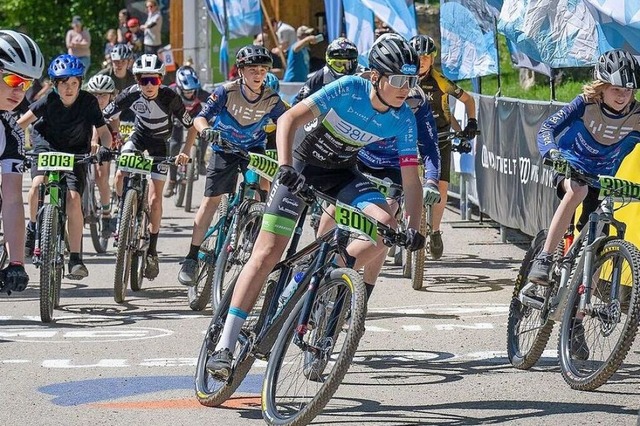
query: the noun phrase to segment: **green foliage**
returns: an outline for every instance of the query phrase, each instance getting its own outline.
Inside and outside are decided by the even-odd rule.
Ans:
[[[501,96],[514,98],[534,100],[550,100],[551,94],[549,80],[547,76],[538,75],[536,79],[537,84],[529,90],[524,90],[519,83],[519,70],[512,65],[505,38],[503,35],[499,35],[498,41],[500,60],[501,84]],[[562,102],[569,102],[582,92],[582,86],[591,80],[576,80],[576,81],[566,76],[560,84],[556,85],[556,100]],[[498,88],[498,80],[497,76],[489,76],[481,78],[482,94],[491,95],[496,95]],[[471,91],[472,86],[470,81],[461,81],[457,82],[463,89]]]
[[[104,58],[105,33],[110,28],[117,28],[118,22],[118,11],[124,7],[124,0],[0,0],[0,28],[17,30],[26,33],[38,43],[45,57],[46,65],[59,54],[66,53],[65,40],[66,32],[71,28],[70,23],[73,16],[77,15],[81,16],[85,28],[89,30],[92,39],[91,44],[92,63],[88,76],[101,69]]]

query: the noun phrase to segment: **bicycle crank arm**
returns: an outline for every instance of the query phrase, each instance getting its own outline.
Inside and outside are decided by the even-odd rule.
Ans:
[[[518,296],[519,301],[526,306],[539,310],[542,310],[545,302],[544,299],[538,297],[527,293],[538,285],[534,283],[530,282],[521,290]]]

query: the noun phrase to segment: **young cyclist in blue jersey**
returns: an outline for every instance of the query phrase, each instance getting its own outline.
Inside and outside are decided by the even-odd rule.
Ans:
[[[640,141],[640,106],[634,96],[639,84],[640,68],[635,58],[628,52],[621,50],[612,50],[601,55],[594,71],[595,81],[585,86],[582,94],[543,123],[537,137],[538,147],[543,157],[565,160],[574,168],[591,175],[615,175],[623,160]],[[543,249],[534,262],[528,280],[541,285],[548,285],[553,253],[570,223],[577,207],[584,202],[582,213],[577,224],[578,231],[588,222],[588,217],[598,206],[598,189],[590,187],[582,182],[557,176],[557,191],[562,200],[553,217]]]
[[[111,188],[109,183],[110,171],[110,161],[104,161],[103,163],[95,165],[95,182],[98,189],[102,208],[101,226],[102,238],[108,238],[115,230],[112,225],[111,210]],[[101,74],[97,74],[90,78],[87,84],[86,90],[95,96],[98,102],[101,111],[112,101],[115,96],[116,88],[113,79],[107,75]],[[99,137],[97,132],[94,127],[92,139],[92,151],[96,151],[99,147]],[[110,129],[112,136],[117,133]]]
[[[267,73],[272,65],[272,58],[268,50],[261,46],[251,45],[239,50],[236,56],[236,64],[241,78],[217,87],[207,101],[202,111],[195,120],[194,124],[203,139],[208,142],[214,142],[216,131],[225,140],[253,152],[264,152],[266,140],[265,126],[270,119],[275,123],[285,110],[285,105],[277,93],[264,84]],[[238,178],[238,166],[244,169],[247,165],[247,161],[233,154],[226,153],[214,145],[213,152],[208,165],[204,197],[195,218],[190,249],[183,262],[177,279],[184,285],[194,285],[197,272],[197,256],[206,232],[212,220],[222,195],[233,192]]]
[[[23,129],[34,122],[33,140],[35,152],[56,151],[77,154],[87,154],[91,152],[91,140],[95,126],[102,146],[97,154],[105,156],[112,142],[112,136],[107,127],[96,98],[89,93],[80,89],[85,69],[81,61],[73,55],[63,54],[54,59],[49,66],[48,73],[54,85],[54,90],[30,106],[30,110],[17,121]],[[70,251],[69,262],[69,278],[82,279],[88,276],[88,270],[82,261],[81,252],[84,221],[81,205],[81,200],[86,178],[86,165],[75,165],[72,172],[64,173],[68,188],[66,204],[68,220],[69,246]],[[45,179],[44,172],[38,170],[37,166],[32,166],[32,184],[29,194],[29,210],[30,220],[27,228],[26,249],[29,256],[33,252],[35,240],[35,224],[37,216],[38,188]]]
[[[34,80],[40,78],[44,65],[44,59],[38,46],[33,40],[24,34],[8,30],[0,30],[0,146],[1,188],[2,194],[1,203],[4,238],[9,254],[9,265],[1,271],[4,283],[3,292],[23,291],[30,280],[24,268],[24,252],[25,236],[23,229],[25,219],[22,192],[24,149],[24,133],[17,123],[11,112],[22,102],[28,89],[32,86]]]
[[[129,140],[122,147],[122,151],[147,151],[150,156],[168,157],[168,140],[171,135],[174,119],[178,120],[183,127],[188,129],[187,139],[182,151],[176,159],[176,164],[186,164],[189,159],[189,153],[195,139],[196,133],[192,126],[193,121],[178,94],[168,87],[161,85],[165,70],[165,64],[154,54],[142,54],[134,63],[133,72],[138,83],[122,91],[103,111],[106,118],[114,120],[114,126],[118,126],[118,119],[121,113],[127,110],[135,111],[134,131]],[[167,172],[166,168],[153,164],[149,189],[150,222],[149,227],[150,236],[145,265],[145,278],[152,280],[159,275],[157,244],[162,214],[162,193]],[[117,171],[115,179],[116,194],[122,197],[124,173]]]
[[[210,93],[201,88],[200,81],[194,69],[189,66],[181,66],[176,72],[175,83],[169,86],[179,95],[188,113],[194,118],[199,114]],[[170,155],[174,156],[179,154],[180,148],[184,142],[183,131],[182,127],[175,123],[170,141]],[[177,175],[177,166],[171,165],[169,171],[169,180],[164,191],[164,197],[171,197],[174,192]],[[206,148],[206,144],[200,138],[200,157],[192,161],[197,161],[199,169],[203,168],[204,158]]]
[[[356,169],[357,152],[366,144],[392,137],[398,137],[398,147],[409,220],[407,239],[409,250],[424,248],[425,238],[418,231],[422,206],[422,193],[418,170],[416,139],[417,130],[414,116],[405,102],[411,88],[417,85],[419,60],[416,51],[404,40],[391,38],[379,42],[372,47],[369,57],[369,63],[372,69],[370,81],[354,76],[346,76],[328,85],[286,112],[278,121],[277,136],[279,170],[270,192],[260,232],[250,258],[238,278],[222,334],[214,353],[207,363],[207,368],[212,375],[224,375],[229,374],[233,350],[243,323],[255,302],[268,275],[279,260],[292,234],[298,217],[305,205],[294,193],[305,181],[341,201],[359,208],[378,221],[395,227],[395,220],[384,197],[366,177]],[[356,258],[355,268],[359,269],[378,258],[386,249],[380,238],[376,246],[367,241],[354,240],[348,247],[349,254]],[[293,150],[293,143],[295,130],[317,118],[318,123]],[[369,292],[374,283],[365,283]],[[287,208],[280,209],[285,199]]]

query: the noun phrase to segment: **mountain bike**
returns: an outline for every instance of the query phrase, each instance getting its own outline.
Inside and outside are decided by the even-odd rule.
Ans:
[[[249,163],[237,190],[234,194],[223,195],[217,211],[217,222],[208,229],[198,255],[198,268],[196,285],[188,289],[189,306],[194,310],[203,310],[210,300],[213,311],[219,303],[228,281],[236,278],[247,260],[260,227],[267,192],[260,189],[259,176],[263,176],[271,182],[277,168],[277,162],[268,156],[250,152],[246,152]]]
[[[118,211],[117,224],[117,234],[114,242],[117,246],[114,283],[114,299],[118,304],[125,301],[128,283],[133,291],[141,290],[144,277],[144,271],[149,239],[150,208],[148,202],[148,178],[151,174],[154,163],[165,165],[175,162],[176,157],[161,157],[145,156],[139,151],[119,153],[117,161],[119,171],[129,173],[124,179],[123,193]]]
[[[510,361],[516,368],[527,369],[534,365],[542,354],[556,321],[561,321],[558,349],[563,378],[574,389],[593,390],[605,383],[617,370],[623,361],[635,337],[640,319],[640,296],[637,289],[640,284],[640,251],[631,243],[625,240],[626,225],[614,218],[614,202],[640,201],[640,184],[608,176],[590,176],[580,172],[562,162],[545,160],[545,164],[551,165],[564,176],[600,189],[601,204],[589,217],[588,223],[576,239],[571,226],[555,251],[550,286],[539,286],[527,280],[533,260],[542,249],[547,231],[541,231],[534,239],[524,259],[517,278],[509,311],[507,331],[507,348]],[[615,228],[615,236],[609,236],[606,227]]]
[[[26,153],[27,157],[36,158],[38,170],[46,172],[46,182],[40,185],[38,195],[37,214],[33,263],[40,271],[40,313],[41,321],[47,323],[52,321],[54,308],[59,307],[60,299],[61,280],[63,274],[67,244],[67,236],[66,227],[67,223],[66,198],[68,189],[66,181],[63,177],[63,172],[72,172],[75,164],[92,164],[96,162],[96,157],[92,155],[81,155],[58,152],[42,152],[40,153]],[[79,278],[69,274],[66,278],[73,279]],[[49,195],[49,203],[45,202],[46,193]]]
[[[202,405],[217,406],[229,398],[245,377],[256,359],[268,360],[262,391],[262,403],[263,417],[268,424],[288,425],[309,423],[326,405],[339,386],[351,363],[364,329],[366,310],[366,293],[364,283],[360,275],[352,269],[356,260],[345,251],[351,237],[362,237],[375,241],[378,234],[382,235],[386,244],[406,244],[406,235],[377,222],[357,209],[339,202],[307,186],[298,194],[308,206],[321,199],[336,206],[335,218],[338,227],[318,237],[312,243],[297,251],[307,207],[300,216],[285,259],[276,265],[263,288],[263,293],[244,325],[234,352],[231,374],[227,377],[213,376],[206,370],[206,362],[213,352],[225,322],[236,281],[231,282],[215,312],[202,344],[197,364],[195,385],[197,398]],[[298,272],[304,273],[296,289],[285,302],[279,299],[292,275]],[[347,266],[337,267],[334,258],[341,258]]]

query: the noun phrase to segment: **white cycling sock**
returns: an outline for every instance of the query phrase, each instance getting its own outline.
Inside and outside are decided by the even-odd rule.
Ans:
[[[239,335],[242,327],[248,315],[249,314],[237,307],[230,307],[225,323],[221,337],[215,348],[216,352],[222,349],[227,348],[233,353]]]

